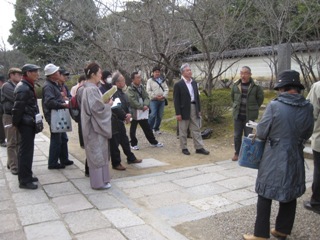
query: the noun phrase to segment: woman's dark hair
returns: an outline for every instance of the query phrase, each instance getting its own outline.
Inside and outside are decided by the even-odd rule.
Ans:
[[[85,75],[80,75],[78,79],[78,83],[79,83],[86,80],[86,79]]]
[[[85,75],[87,79],[91,79],[90,78],[92,74],[97,74],[98,70],[99,72],[100,67],[97,63],[93,62],[89,64],[88,64],[86,68],[84,69]]]
[[[300,95],[301,91],[301,88],[300,88],[296,86],[292,86],[288,85],[288,86],[281,87],[280,89],[283,89],[284,93],[285,92],[292,90],[296,90]]]
[[[135,75],[140,74],[136,71],[135,71],[134,72],[133,71],[131,75],[131,79],[132,81],[135,77]]]

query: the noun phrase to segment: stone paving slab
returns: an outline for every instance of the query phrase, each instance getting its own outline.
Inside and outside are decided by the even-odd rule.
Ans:
[[[12,213],[8,213],[6,214],[0,214],[0,233],[2,233],[14,231],[18,230],[21,228],[19,222],[19,220],[16,214]]]
[[[93,230],[99,229],[106,228],[111,226],[110,222],[104,217],[102,213],[95,209],[91,209],[87,210],[79,211],[76,212],[68,213],[64,215],[64,220],[68,225],[72,233],[75,234],[81,233]]]
[[[139,225],[145,224],[145,223],[141,218],[137,216],[129,210],[125,208],[116,208],[114,209],[106,210],[102,212],[110,222],[118,228],[124,228]]]
[[[50,200],[43,190],[37,190],[32,193],[32,194],[28,193],[30,192],[24,191],[18,193],[12,194],[12,197],[16,205],[16,206],[31,205],[47,202]]]
[[[26,236],[27,240],[45,240],[43,239],[49,240],[60,239],[67,240],[72,239],[66,227],[62,221],[55,221],[51,222],[48,222],[27,226],[24,229]]]
[[[167,239],[154,230],[154,229],[147,225],[142,225],[140,226],[136,226],[128,228],[123,229],[121,230],[124,235],[129,239],[150,240],[150,239],[155,240],[163,240]]]
[[[43,187],[48,196],[54,198],[52,197],[56,197],[71,194],[79,193],[79,191],[75,188],[73,184],[69,182],[64,182],[66,183],[59,183],[47,185],[44,185]]]
[[[106,229],[102,229],[91,231],[89,232],[76,235],[76,239],[79,240],[120,240],[126,240],[127,238],[122,235],[122,233],[115,229],[107,228]]]
[[[17,207],[17,209],[20,221],[23,226],[38,223],[55,220],[59,220],[59,216],[55,210],[50,203],[42,203],[40,204],[32,205]]]
[[[66,213],[78,211],[88,209],[93,208],[93,207],[85,197],[81,194],[76,194],[72,195],[69,195],[57,197],[52,199],[52,201],[56,206],[60,213]]]
[[[88,199],[94,206],[100,210],[125,207],[124,206],[119,200],[118,200],[113,196],[112,196],[108,193],[101,193],[97,194],[93,194],[87,195]]]
[[[131,164],[131,166],[132,166],[139,169],[154,167],[169,165],[169,164],[162,162],[153,158],[146,158],[148,159],[143,159],[143,161],[141,163],[137,164]]]

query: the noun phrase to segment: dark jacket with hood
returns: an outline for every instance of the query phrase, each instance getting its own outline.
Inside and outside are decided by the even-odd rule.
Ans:
[[[282,202],[289,202],[301,196],[306,191],[305,180],[305,174],[303,150],[303,145],[304,141],[310,138],[313,130],[313,106],[301,94],[290,94],[285,92],[281,94],[268,105],[261,120],[258,125],[256,134],[258,138],[266,140],[266,144],[261,162],[259,167],[255,190],[260,195],[266,198],[276,200]]]

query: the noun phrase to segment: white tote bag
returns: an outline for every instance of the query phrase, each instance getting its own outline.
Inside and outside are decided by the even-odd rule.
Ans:
[[[52,109],[51,112],[51,122],[50,126],[51,128],[51,132],[55,133],[68,132],[72,131],[72,127],[70,114],[68,109],[60,109],[56,110]]]

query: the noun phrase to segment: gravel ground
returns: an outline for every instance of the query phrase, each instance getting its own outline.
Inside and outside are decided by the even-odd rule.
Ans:
[[[186,223],[176,226],[175,229],[191,240],[208,240],[210,239],[215,240],[219,239],[228,240],[228,239],[232,240],[243,239],[242,235],[246,233],[253,233],[256,210],[256,204],[220,214],[196,221]],[[298,199],[296,215],[295,221],[292,233],[287,239],[302,240],[320,240],[320,215],[304,209],[303,204],[303,200],[309,200],[311,195],[311,191],[309,188],[306,193],[302,197]],[[272,229],[274,226],[275,220],[278,209],[278,202],[273,201],[270,224]],[[269,239],[277,239],[272,237]]]

